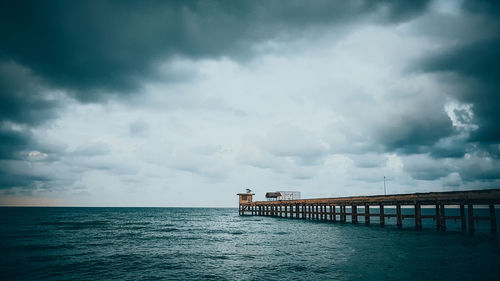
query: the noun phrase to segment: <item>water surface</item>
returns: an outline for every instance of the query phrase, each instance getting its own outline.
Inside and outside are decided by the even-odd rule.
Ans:
[[[492,236],[488,230],[489,222],[481,222],[476,235],[463,234],[457,231],[439,232],[433,230],[433,221],[424,221],[425,230],[417,232],[405,225],[406,229],[398,230],[389,221],[386,227],[358,225],[267,217],[238,216],[238,209],[192,208],[0,208],[0,280],[65,280],[69,279],[122,280],[272,280],[319,280],[323,279],[350,280],[496,280],[500,274],[500,247],[496,236]],[[457,225],[450,223],[449,229],[460,229]]]

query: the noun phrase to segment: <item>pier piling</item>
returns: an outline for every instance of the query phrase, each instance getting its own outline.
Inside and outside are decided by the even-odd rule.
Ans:
[[[380,224],[380,226],[384,226],[385,224],[385,218],[384,209],[384,205],[380,204],[379,207]]]
[[[402,228],[404,218],[415,218],[415,230],[422,230],[422,219],[435,219],[436,229],[442,231],[446,231],[446,220],[460,221],[462,232],[469,231],[472,235],[476,230],[475,223],[484,220],[490,221],[491,233],[497,233],[496,210],[494,206],[500,204],[500,189],[485,190],[405,194],[376,196],[367,196],[309,199],[270,201],[262,201],[252,202],[252,193],[239,193],[240,198],[238,212],[242,216],[247,215],[270,216],[289,218],[317,220],[346,223],[348,215],[353,224],[358,223],[360,216],[364,218],[365,225],[370,225],[370,218],[379,216],[379,226],[384,226],[387,218],[396,217],[396,227]],[[479,211],[475,217],[474,205],[485,206],[489,207],[489,216],[481,216]],[[446,205],[460,206],[460,215],[446,215]],[[422,214],[422,208],[426,206],[435,206],[435,215]],[[385,207],[395,206],[395,214],[390,212],[386,213]],[[379,212],[370,213],[370,206],[378,206]],[[364,213],[359,211],[358,206],[364,207]],[[404,215],[402,211],[403,205],[405,209]],[[467,206],[467,213],[464,211]]]

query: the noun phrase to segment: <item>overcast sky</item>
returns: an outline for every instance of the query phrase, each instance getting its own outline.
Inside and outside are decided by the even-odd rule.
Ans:
[[[387,193],[403,193],[498,188],[500,181],[500,17],[500,4],[496,1],[362,1],[209,1],[1,1],[0,11],[0,205],[139,206],[237,206],[237,193],[250,187],[260,200],[268,190],[300,190],[302,198],[384,194],[384,175],[387,180]]]

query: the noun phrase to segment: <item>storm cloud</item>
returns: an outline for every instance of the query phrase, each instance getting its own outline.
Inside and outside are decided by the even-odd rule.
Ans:
[[[301,189],[305,195],[377,194],[384,176],[390,176],[395,192],[489,187],[499,181],[500,138],[497,88],[499,83],[500,5],[492,1],[379,1],[89,1],[3,2],[0,6],[0,189],[14,195],[20,192],[66,200],[69,204],[98,205],[163,204],[198,205],[202,203],[188,197],[191,192],[212,199],[211,205],[230,205],[229,194],[247,184],[262,192],[270,188]],[[161,202],[155,194],[176,195],[181,199]],[[121,194],[116,201],[105,201],[116,193]],[[134,202],[139,195],[144,201]]]

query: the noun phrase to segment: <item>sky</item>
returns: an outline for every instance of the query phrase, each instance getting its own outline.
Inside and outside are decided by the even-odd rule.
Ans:
[[[287,190],[300,191],[304,198],[384,194],[384,176],[387,194],[498,188],[500,181],[500,44],[500,4],[496,1],[473,0],[397,1],[329,1],[267,0],[245,1],[20,1],[0,2],[0,205],[59,206],[103,206],[232,207],[237,205],[237,193],[249,188],[262,200],[266,191]]]

